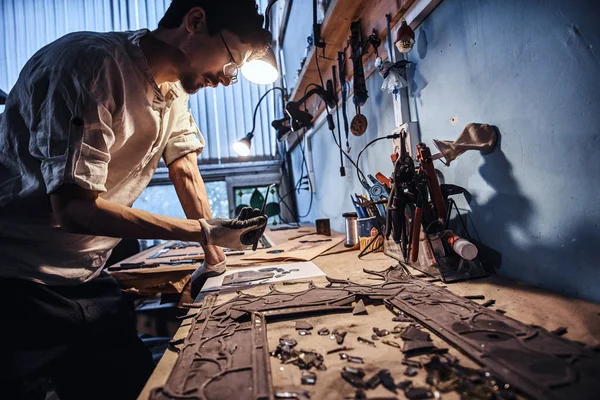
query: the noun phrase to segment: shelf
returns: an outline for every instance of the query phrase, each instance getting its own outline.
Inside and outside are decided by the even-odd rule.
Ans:
[[[290,97],[294,101],[300,99],[309,84],[320,84],[320,80],[317,67],[317,53],[319,57],[318,61],[322,74],[324,84],[328,79],[332,79],[332,66],[337,64],[337,53],[347,47],[347,43],[350,36],[350,26],[353,21],[361,19],[361,34],[364,42],[375,28],[382,42],[379,51],[379,56],[383,59],[387,58],[387,45],[386,14],[391,14],[392,29],[416,0],[334,0],[330,5],[322,25],[322,37],[326,44],[324,51],[313,46],[305,62],[296,85]],[[375,58],[371,45],[363,58],[365,77],[368,78],[375,70],[374,62]],[[324,103],[318,98],[314,96],[306,102],[307,108],[317,119],[324,109]],[[352,62],[350,58],[350,47],[346,51],[347,64],[346,73],[347,80],[350,81],[353,74]]]

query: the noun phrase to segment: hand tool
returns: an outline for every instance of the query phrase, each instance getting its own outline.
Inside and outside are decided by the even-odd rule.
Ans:
[[[426,206],[428,199],[427,186],[427,182],[425,174],[421,172],[415,179],[417,179],[417,190],[418,190],[415,210],[413,218],[413,224],[411,234],[411,262],[415,263],[418,259],[420,234],[421,226],[423,219],[423,211]]]
[[[433,163],[430,150],[423,142],[417,145],[417,160],[426,174],[431,198],[437,212],[437,216],[440,221],[445,222],[447,215],[447,210]]]
[[[108,271],[119,271],[137,269],[154,268],[164,266],[175,266],[189,264],[194,264],[198,263],[198,260],[181,260],[179,261],[163,261],[155,263],[145,263],[144,261],[128,263],[121,263],[120,265],[108,267]]]
[[[344,126],[345,135],[346,139],[346,152],[350,152],[349,139],[349,127],[347,111],[347,90],[345,76],[345,52],[338,52],[338,69],[342,100],[342,114]]]
[[[263,235],[267,225],[265,223],[265,226],[257,231],[256,233],[254,242],[252,248],[253,251],[257,251],[256,250],[258,246],[258,243],[262,235]],[[264,215],[265,210],[268,198],[269,193],[270,189],[276,185],[274,184],[270,184],[267,188],[264,198],[262,206],[260,210],[261,215]]]

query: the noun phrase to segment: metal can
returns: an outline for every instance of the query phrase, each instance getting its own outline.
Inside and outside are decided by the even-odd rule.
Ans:
[[[358,242],[358,236],[357,219],[358,217],[356,212],[349,212],[341,215],[345,218],[346,239],[345,244],[346,247],[354,247]]]

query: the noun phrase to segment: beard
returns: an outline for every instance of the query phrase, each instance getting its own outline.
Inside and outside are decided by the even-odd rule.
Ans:
[[[195,93],[200,89],[200,85],[197,82],[197,77],[195,74],[189,73],[185,73],[180,76],[180,81],[181,85],[186,93],[190,94],[194,94]]]

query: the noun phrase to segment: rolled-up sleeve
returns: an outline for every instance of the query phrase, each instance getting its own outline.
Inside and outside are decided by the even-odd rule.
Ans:
[[[32,109],[38,110],[32,124],[29,150],[32,155],[41,161],[41,172],[48,194],[55,192],[63,185],[74,184],[88,190],[106,192],[105,184],[108,176],[109,150],[114,142],[114,134],[112,130],[112,114],[101,99],[109,97],[111,93],[99,93],[94,89],[98,87],[100,77],[96,73],[92,76],[66,75],[49,77],[50,87],[37,87],[33,84],[32,101]],[[39,100],[40,95],[44,97],[43,101]],[[107,85],[106,90],[111,91]]]
[[[163,158],[167,166],[176,160],[190,153],[194,152],[200,154],[204,148],[205,144],[205,140],[193,118],[191,113],[187,108],[187,99],[185,99],[184,106],[177,117],[175,125],[170,135],[163,153]]]

